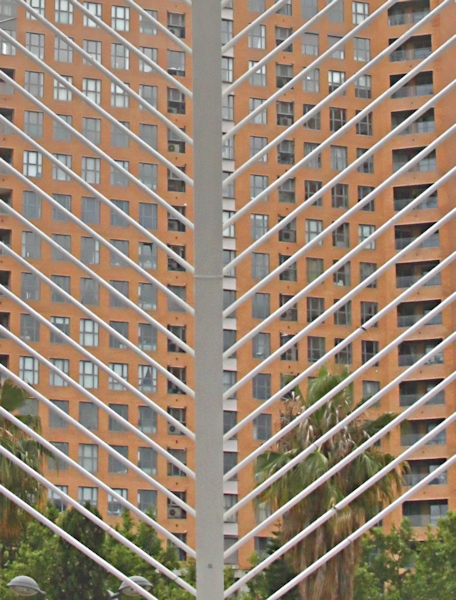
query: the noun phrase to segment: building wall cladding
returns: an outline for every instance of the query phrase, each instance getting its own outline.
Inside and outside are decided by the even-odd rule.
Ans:
[[[371,114],[295,174],[223,233],[226,262],[287,215],[410,114],[455,79],[451,48],[432,62],[403,92],[384,100]],[[297,216],[296,221],[264,243],[224,278],[227,301],[241,296],[374,189],[418,149],[424,148],[453,124],[450,93],[416,125],[378,150],[370,162],[348,174],[339,185]],[[225,188],[224,210],[229,218],[319,144],[453,35],[454,6],[445,9],[389,58],[384,58],[370,73],[305,124]],[[449,138],[418,169],[400,176],[368,206],[348,218],[346,223],[304,254],[297,262],[224,321],[227,348],[307,285],[453,166],[454,138]],[[455,249],[448,223],[422,248],[417,248],[310,333],[224,403],[227,424],[242,420],[287,379],[300,373]],[[439,3],[398,2],[320,66],[318,79],[310,74],[238,132],[224,150],[224,173],[231,173],[327,95]],[[114,170],[87,147],[68,133],[18,90],[10,94],[4,81],[0,93],[1,113],[62,161],[186,260],[193,262],[192,233],[143,189]],[[420,209],[412,211],[351,260],[348,267],[327,279],[262,332],[266,335],[244,344],[224,365],[227,389],[368,275],[454,207],[450,182]],[[3,43],[0,67],[30,92],[192,221],[192,188],[173,176],[165,164],[111,125],[107,118],[55,83],[38,62]],[[119,216],[43,158],[42,168],[29,142],[2,126],[2,157],[132,259],[192,305],[193,277]],[[163,325],[193,346],[192,317],[171,303],[163,292],[141,285],[149,282],[65,217],[5,168],[0,174],[0,196],[14,208],[132,300]],[[13,257],[2,254],[0,275],[11,290],[47,319],[68,329],[69,335],[164,408],[194,429],[193,400],[144,365],[144,359],[116,343],[102,327],[96,331],[77,307],[58,298],[44,282],[39,285]],[[71,294],[192,387],[193,359],[149,326],[143,316],[112,298],[107,289],[91,290],[87,274],[32,235],[28,227],[6,212],[0,216],[2,239],[42,273],[67,288]],[[155,116],[116,89],[105,75],[63,44],[41,22],[27,18],[25,8],[17,6],[17,40],[80,90],[89,90],[95,102],[191,177],[192,149]],[[136,92],[147,98],[176,126],[192,136],[191,101],[105,30],[92,26],[76,6],[41,0],[35,8]],[[83,356],[31,320],[13,300],[1,298],[1,321],[46,358],[67,369],[70,375],[193,468],[193,443],[174,432],[162,417],[151,418],[140,399],[123,390],[104,373],[81,375]],[[1,361],[75,418],[85,419],[100,437],[115,447],[193,505],[193,484],[161,456],[155,457],[134,434],[121,429],[100,410],[97,420],[81,394],[29,360],[13,340],[0,339]],[[366,10],[371,14],[383,3],[346,1],[269,62],[264,71],[236,88],[223,125],[224,133],[354,27]],[[328,362],[329,369],[356,369],[374,352],[381,349],[454,289],[454,267],[449,266],[433,284],[423,287],[352,344],[352,348]],[[109,2],[84,4],[191,90],[191,60],[165,35],[143,20],[135,9]],[[156,502],[148,483],[108,458],[107,453],[40,407],[44,434],[52,442],[67,444],[69,455],[94,469],[99,477],[143,507]],[[223,63],[225,88],[305,21],[314,3],[293,0],[227,52]],[[446,308],[441,319],[423,327],[356,380],[353,391],[359,400],[383,387],[419,356],[454,330],[454,309]],[[439,358],[417,370],[412,379],[384,397],[374,411],[399,411],[453,371],[454,349],[450,345]],[[454,411],[452,385],[440,400],[418,410],[408,427],[382,440],[382,449],[396,453],[404,449],[409,434],[421,435]],[[185,3],[151,1],[144,8],[191,45],[191,11]],[[226,444],[226,468],[255,449],[268,434],[268,418],[247,426]],[[430,505],[454,507],[454,475],[451,470],[445,483],[429,486],[414,499],[417,514],[433,514]],[[222,9],[223,31],[237,33],[261,14],[264,2],[234,0],[234,9]],[[156,508],[158,520],[194,546],[194,524],[158,493]],[[91,484],[71,469],[47,470],[49,478],[75,497],[92,497]],[[260,511],[249,505],[225,529],[228,544],[250,531]],[[227,506],[253,488],[251,467],[226,484]],[[445,439],[420,451],[415,461],[444,459],[455,452],[450,429]],[[108,520],[116,521],[118,507],[108,506],[108,497],[100,491],[97,505]],[[268,410],[272,432],[280,426],[280,405]],[[238,554],[243,566],[253,549],[251,543]]]

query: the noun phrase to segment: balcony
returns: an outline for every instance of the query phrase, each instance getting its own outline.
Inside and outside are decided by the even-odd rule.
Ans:
[[[0,77],[0,96],[6,95],[10,95],[14,94],[14,88],[11,83]],[[9,77],[14,80],[15,78],[15,72],[13,69],[4,68],[0,69]]]
[[[398,366],[402,367],[405,366],[410,366],[419,360],[439,344],[443,340],[439,339],[433,339],[431,340],[422,340],[406,341],[401,343],[398,348]],[[441,351],[432,356],[425,364],[428,365],[439,365],[444,363],[444,359],[443,352]]]
[[[421,60],[428,57],[432,52],[431,35],[424,35],[422,36],[415,36],[411,38],[390,54],[390,62],[400,62],[410,60]],[[390,44],[395,41],[396,40],[390,40]]]
[[[400,304],[397,309],[397,327],[409,327],[413,325],[440,303],[440,300],[430,300],[432,301],[416,302],[408,302]],[[426,323],[426,325],[434,325],[442,323],[442,317],[441,313]]]
[[[431,379],[427,380],[404,381],[399,384],[399,401],[401,407],[407,407],[411,406],[442,381],[441,379]],[[443,405],[445,402],[445,390],[442,390],[434,395],[425,405]]]
[[[5,329],[9,330],[10,328],[10,313],[2,312],[0,312],[0,325],[4,327]],[[6,336],[1,333],[0,334],[0,338],[3,339],[7,339]]]
[[[414,501],[404,502],[403,507],[403,517],[407,518],[413,527],[426,527],[429,525],[437,525],[439,519],[445,516],[448,511],[448,500],[423,500],[421,501]]]
[[[405,474],[403,477],[403,485],[408,487],[416,485],[431,473],[443,463],[445,459],[438,459],[434,460],[417,460],[409,462],[410,472]],[[445,471],[430,481],[427,485],[443,485],[447,484],[447,472]]]
[[[399,2],[388,10],[388,25],[393,26],[409,24],[415,24],[425,17],[430,11],[430,7],[429,0],[421,1],[417,1]]]
[[[425,147],[414,147],[412,148],[404,148],[393,150],[392,152],[393,172],[397,171],[418,155]],[[407,170],[410,172],[427,172],[436,170],[436,153],[434,149],[426,155],[423,159]]]
[[[391,98],[394,99],[410,97],[416,97],[430,95],[434,94],[433,85],[433,72],[424,72],[419,74],[409,81],[392,95]],[[403,74],[390,75],[390,87],[398,81],[405,75]]]
[[[419,117],[410,125],[399,133],[398,135],[416,134],[430,133],[435,131],[435,124],[434,109],[431,109]],[[396,128],[412,115],[416,111],[410,110],[406,110],[402,111],[394,112],[391,115],[392,129]]]
[[[1,115],[6,119],[11,122],[13,122],[13,119],[14,113],[13,109],[4,108],[0,108],[0,115]],[[12,134],[13,132],[12,128],[6,123],[2,122],[0,122],[0,134],[7,135]]]
[[[434,419],[432,420],[427,420],[407,421],[401,424],[400,438],[401,442],[401,446],[406,447],[412,446],[430,432],[438,425],[442,422],[442,420]],[[425,446],[438,446],[446,444],[446,431],[443,430],[432,438]]]
[[[425,184],[423,185],[415,185],[395,187],[393,190],[394,204],[394,210],[399,211],[406,207],[411,202],[423,193],[431,184]],[[437,191],[435,191],[416,206],[414,210],[420,210],[437,208],[438,204],[438,200]]]
[[[395,227],[395,248],[398,250],[405,248],[414,241],[422,234],[434,224],[430,223],[419,223],[421,224],[409,225],[401,225]],[[439,247],[439,231],[433,233],[429,236],[420,244],[419,248],[432,248]]]
[[[427,273],[438,265],[440,261],[422,261],[424,262],[402,263],[396,264],[396,288],[402,288],[409,287],[421,279]],[[441,284],[441,278],[439,273],[425,284],[425,286],[436,286]]]

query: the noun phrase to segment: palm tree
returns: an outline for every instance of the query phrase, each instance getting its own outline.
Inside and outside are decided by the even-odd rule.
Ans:
[[[386,501],[391,501],[401,484],[401,470],[394,470],[294,547],[287,556],[291,566],[297,572],[301,572],[372,517]],[[273,508],[279,508],[336,464],[392,419],[394,415],[386,414],[373,421],[355,420],[325,443],[263,492],[259,500],[269,502]],[[281,535],[285,543],[390,462],[394,458],[377,447],[371,447],[285,514],[283,519]],[[338,423],[354,409],[352,388],[348,386],[327,403],[298,425],[278,442],[274,450],[268,451],[258,458],[255,468],[258,480],[262,481],[276,472]],[[355,542],[323,566],[315,573],[300,583],[299,592],[301,598],[307,600],[352,600],[354,572],[360,550],[359,544]],[[315,379],[309,382],[308,393],[305,397],[296,389],[285,402],[285,412],[282,416],[283,427],[298,414],[311,406],[348,376],[347,370],[337,374],[331,374],[323,367]]]
[[[35,470],[40,471],[44,456],[48,454],[46,450],[7,419],[0,415],[0,444],[24,462]],[[25,501],[35,506],[41,503],[43,496],[43,488],[37,481],[28,475],[19,467],[0,454],[0,481],[5,487]],[[25,424],[36,431],[40,432],[40,422],[39,417],[17,414],[26,402],[27,397],[23,390],[8,379],[0,383],[0,406],[7,411],[12,413]],[[3,544],[10,546],[22,531],[26,514],[13,503],[0,494],[0,536]]]

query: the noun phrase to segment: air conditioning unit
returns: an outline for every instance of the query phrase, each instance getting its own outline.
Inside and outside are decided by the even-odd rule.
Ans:
[[[168,425],[168,434],[173,435],[177,435],[180,433],[178,429],[175,425],[169,424]]]
[[[280,236],[281,237],[281,241],[290,242],[294,242],[296,238],[295,232],[293,231],[282,230]]]
[[[180,34],[179,29],[178,29],[174,27],[168,27],[168,30],[173,34],[178,37],[180,37]]]
[[[168,68],[168,72],[169,74],[176,75],[179,71],[178,69],[174,68]]]
[[[168,112],[171,114],[178,114],[178,111],[177,107],[169,106],[168,108]]]
[[[278,124],[283,126],[287,126],[291,123],[289,123],[290,118],[286,116],[281,116],[279,117],[278,118]]]
[[[179,148],[177,144],[171,143],[169,143],[168,146],[168,151],[171,152],[179,152]]]
[[[176,519],[180,519],[185,518],[185,512],[182,508],[174,506],[169,506],[167,512],[168,518]]]

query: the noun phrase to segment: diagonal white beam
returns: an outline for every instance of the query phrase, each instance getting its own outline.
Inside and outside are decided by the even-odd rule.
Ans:
[[[157,570],[191,594],[195,595],[196,590],[172,571],[144,551],[122,535],[118,530],[110,526],[100,518],[83,506],[44,477],[2,446],[0,446],[0,454],[21,469],[31,477],[32,477],[47,489],[51,491],[62,499],[94,524]]]

